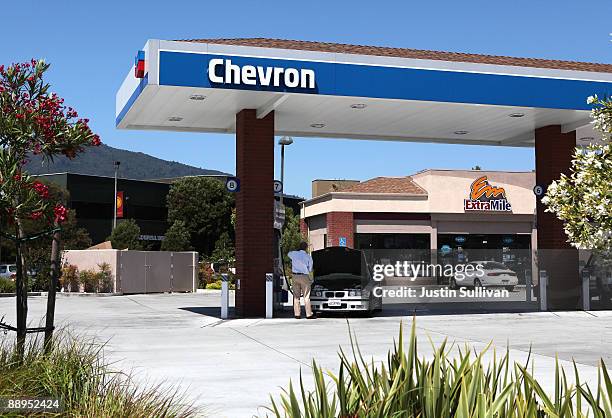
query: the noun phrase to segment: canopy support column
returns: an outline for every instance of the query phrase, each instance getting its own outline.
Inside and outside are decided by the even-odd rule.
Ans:
[[[579,273],[579,264],[578,251],[567,242],[567,237],[563,229],[563,223],[553,214],[545,211],[545,207],[538,197],[537,204],[538,269],[547,271],[549,280],[548,297],[548,307],[552,310],[570,310],[579,309],[581,305],[581,285]],[[563,133],[560,125],[554,125],[535,129],[536,184],[546,188],[553,181],[560,178],[561,173],[569,174],[572,158],[576,144],[576,131]]]
[[[258,120],[255,109],[244,109],[236,114],[236,174],[241,183],[240,190],[236,195],[236,274],[241,283],[235,293],[236,315],[244,317],[264,317],[266,313],[265,305],[266,273],[272,273],[273,261],[273,241],[274,237],[273,224],[274,194],[273,188],[274,176],[274,110]]]

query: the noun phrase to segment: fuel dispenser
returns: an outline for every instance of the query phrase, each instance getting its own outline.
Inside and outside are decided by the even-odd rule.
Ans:
[[[273,312],[282,312],[285,307],[285,303],[289,302],[289,297],[290,287],[287,281],[284,266],[284,262],[282,252],[282,230],[285,220],[285,207],[280,202],[275,200],[274,211],[274,245],[273,274]]]

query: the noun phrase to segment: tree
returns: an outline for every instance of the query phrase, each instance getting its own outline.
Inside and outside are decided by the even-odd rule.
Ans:
[[[229,232],[225,231],[221,235],[215,244],[215,248],[211,256],[211,260],[216,262],[220,261],[224,261],[230,265],[232,265],[235,260],[235,245],[233,241],[230,236]]]
[[[284,260],[287,261],[287,256],[288,252],[298,249],[300,244],[304,239],[300,230],[300,219],[299,214],[294,214],[292,208],[286,206],[285,211],[285,222],[283,226],[283,232],[281,242],[281,247]]]
[[[167,199],[168,209],[168,222],[171,224],[178,220],[183,221],[191,235],[191,245],[200,253],[207,256],[212,254],[216,243],[224,232],[228,233],[233,243],[234,233],[231,223],[232,209],[234,205],[233,195],[226,190],[222,182],[215,179],[203,177],[187,177],[178,181],[171,186]]]
[[[117,224],[117,225],[113,230],[109,239],[113,248],[121,250],[127,249],[132,250],[142,250],[142,245],[139,239],[141,233],[140,228],[133,219],[125,219]]]
[[[33,290],[47,290],[48,286],[47,279],[50,273],[49,257],[52,247],[52,241],[43,239],[31,241],[28,246],[26,256],[26,262],[29,271],[34,271],[36,286],[32,285]],[[62,236],[60,250],[67,249],[84,249],[91,246],[91,240],[88,233],[84,228],[78,228],[74,210],[68,210],[66,219],[62,225]],[[66,205],[69,200],[69,192],[65,189],[54,183],[50,182],[40,181],[48,188],[49,198],[54,201]],[[35,220],[29,219],[24,222],[24,229],[27,235],[35,234],[36,232],[46,229],[45,220],[39,219]]]
[[[176,220],[165,233],[165,236],[161,244],[161,251],[172,251],[176,252],[181,251],[186,251],[190,250],[190,234],[184,222],[180,220]]]
[[[553,213],[564,222],[564,229],[570,243],[576,248],[593,250],[609,259],[612,252],[612,116],[612,102],[611,98],[601,99],[596,96],[592,96],[587,101],[594,106],[591,115],[594,120],[594,128],[602,134],[602,143],[590,145],[576,150],[571,166],[571,171],[569,175],[562,174],[559,180],[553,182],[548,188],[545,196],[542,200],[543,204],[547,206],[547,211]]]
[[[52,240],[40,240],[32,241],[28,249],[26,259],[29,270],[33,271],[32,284],[32,290],[48,291],[49,287],[48,278],[51,273],[49,262],[49,255],[52,249]],[[66,220],[62,225],[60,246],[59,251],[67,249],[76,250],[85,249],[91,246],[92,241],[86,229],[78,227],[74,210],[69,210]]]
[[[39,155],[46,161],[52,161],[54,157],[62,154],[72,159],[87,146],[100,144],[100,139],[89,128],[87,119],[79,119],[76,111],[64,105],[64,100],[54,93],[49,93],[49,84],[44,81],[44,75],[50,66],[43,61],[30,60],[31,62],[13,64],[6,68],[0,64],[0,219],[0,224],[8,224],[8,231],[2,234],[15,242],[17,271],[16,277],[17,327],[2,324],[5,329],[14,329],[17,333],[17,353],[22,359],[27,331],[27,269],[25,264],[26,242],[53,233],[52,273],[50,277],[50,289],[54,289],[57,280],[59,249],[59,226],[66,220],[67,210],[61,203],[52,200],[47,186],[31,177],[24,169],[31,155]],[[45,333],[45,342],[50,341],[52,331],[55,301],[55,291],[49,291]],[[25,224],[26,220],[45,220],[45,229],[34,235],[26,235]]]
[[[24,256],[29,270],[34,272],[36,284],[32,284],[32,290],[48,290],[48,285],[47,280],[50,273],[49,254],[51,253],[52,241],[47,239],[38,239],[29,242]],[[69,249],[74,250],[86,249],[92,245],[92,241],[87,230],[78,226],[76,216],[74,210],[68,210],[66,220],[62,223],[61,228],[62,237],[60,251]],[[2,256],[3,260],[14,260],[16,252],[15,243],[10,240],[6,239],[2,241]],[[44,229],[44,224],[41,220],[35,221],[29,220],[24,223],[26,235],[32,235],[39,231]],[[8,225],[0,225],[0,230],[8,230]],[[49,183],[50,189],[59,187]]]

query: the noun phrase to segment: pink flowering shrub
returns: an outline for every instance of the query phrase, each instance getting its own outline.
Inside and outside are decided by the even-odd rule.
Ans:
[[[35,220],[44,219],[51,225],[61,224],[67,218],[67,210],[60,202],[51,202],[48,187],[28,175],[23,169],[31,155],[40,155],[47,161],[52,160],[54,156],[61,155],[73,158],[87,146],[96,146],[100,144],[100,138],[90,130],[87,119],[80,118],[74,109],[65,105],[64,100],[54,93],[49,92],[49,85],[45,83],[43,77],[50,65],[42,61],[31,60],[30,62],[13,64],[8,67],[0,65],[0,222],[16,226],[24,220]]]

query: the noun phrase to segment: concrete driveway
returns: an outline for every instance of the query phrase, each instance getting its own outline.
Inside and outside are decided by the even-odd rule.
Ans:
[[[277,395],[290,379],[297,379],[301,370],[310,385],[310,365],[313,358],[324,367],[336,372],[338,364],[337,352],[340,345],[348,349],[349,335],[347,320],[337,317],[297,321],[292,318],[219,320],[219,293],[199,294],[164,294],[104,297],[96,296],[58,296],[56,319],[80,335],[94,336],[101,341],[108,341],[106,352],[110,361],[116,361],[115,367],[135,372],[138,379],[152,383],[161,381],[180,386],[196,404],[202,406],[205,415],[217,417],[250,417],[267,413],[262,407],[269,404],[269,394]],[[432,352],[428,337],[435,343],[448,339],[459,344],[468,343],[477,350],[483,349],[490,340],[501,350],[510,345],[512,359],[524,362],[531,348],[537,377],[545,378],[544,386],[551,389],[556,353],[566,368],[570,367],[569,361],[575,359],[585,379],[596,382],[596,366],[601,356],[612,366],[612,311],[584,312],[417,316],[420,355],[428,356]],[[350,319],[351,328],[357,335],[361,349],[365,356],[380,360],[385,358],[402,320],[410,327],[412,316],[399,316]],[[29,317],[33,327],[44,314],[46,297],[31,297]],[[15,297],[0,298],[0,317],[6,315],[5,321],[14,323]],[[0,338],[13,338],[11,334]]]

